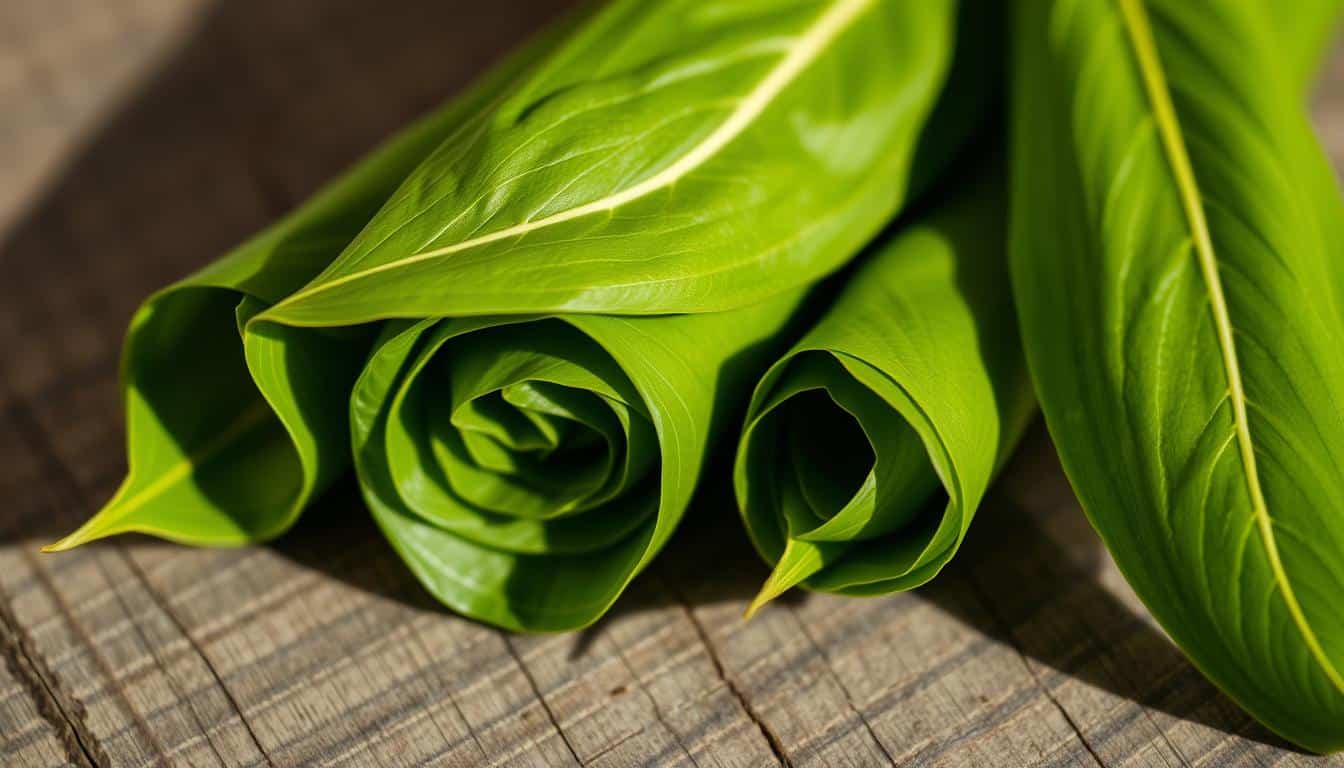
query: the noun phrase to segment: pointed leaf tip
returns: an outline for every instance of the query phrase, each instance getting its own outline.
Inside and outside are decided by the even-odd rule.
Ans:
[[[790,539],[786,544],[784,552],[759,592],[748,607],[744,614],[744,619],[748,620],[765,605],[799,584],[820,570],[826,563],[820,546],[795,539]]]
[[[40,550],[43,553],[56,553],[70,550],[101,537],[106,534],[90,533],[91,524],[99,517],[95,516],[79,528],[56,541],[42,546]]]
[[[765,583],[744,612],[743,619],[747,621],[751,620],[758,611],[768,603],[781,595],[794,585],[776,577],[779,572],[775,571]]]

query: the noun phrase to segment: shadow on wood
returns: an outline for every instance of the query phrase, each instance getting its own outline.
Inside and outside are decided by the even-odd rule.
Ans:
[[[569,654],[572,660],[584,655],[608,625],[625,616],[670,605],[695,606],[729,602],[743,603],[756,593],[769,571],[752,549],[742,529],[728,486],[721,480],[726,474],[719,461],[711,471],[712,480],[700,489],[680,528],[650,568],[638,576],[607,615],[590,627],[577,633]],[[420,585],[384,538],[361,503],[354,479],[347,476],[305,513],[291,531],[271,545],[274,550],[308,568],[319,571],[354,588],[417,609],[445,611]],[[807,593],[795,591],[781,598],[783,603],[799,604],[807,599]]]
[[[996,490],[982,507],[959,555],[934,583],[916,593],[960,619],[964,624],[1016,650],[1027,660],[1040,684],[1057,698],[1061,689],[1079,683],[1113,696],[1219,731],[1288,750],[1295,749],[1257,723],[1201,675],[1149,617],[1137,613],[1100,580],[1104,568],[1114,568],[1091,527],[1068,525],[1067,542],[1044,528],[1051,515],[1082,514],[1075,503],[1046,514],[1022,509]],[[1051,473],[1065,482],[1041,423],[1006,471],[1021,467],[1025,453],[1049,452],[1046,462],[1039,455],[1024,458],[1047,466],[1032,467],[1028,475],[1041,479]],[[1128,722],[1109,717],[1087,740],[1099,749],[1107,738],[1121,734]],[[954,592],[969,590],[976,599],[968,601]]]
[[[45,397],[87,375],[91,367],[111,368],[132,309],[152,291],[208,263],[299,202],[386,137],[442,101],[573,2],[569,0],[498,0],[488,3],[446,3],[429,0],[291,0],[230,0],[209,6],[157,71],[89,129],[73,132],[83,137],[54,181],[0,238],[0,265],[7,277],[0,304],[0,339],[6,339],[3,389],[25,397]]]
[[[162,63],[145,53],[124,56],[155,70],[91,125],[52,133],[80,137],[46,191],[24,205],[11,227],[0,233],[0,266],[7,278],[0,292],[0,395],[15,413],[36,423],[35,429],[18,429],[0,448],[14,453],[41,453],[23,433],[47,432],[77,444],[82,462],[72,470],[88,509],[67,499],[38,515],[0,510],[0,530],[12,529],[12,537],[46,541],[70,531],[111,494],[125,470],[120,409],[116,406],[116,366],[122,335],[133,310],[148,294],[210,262],[292,207],[404,124],[445,100],[507,51],[574,2],[570,0],[499,0],[486,4],[441,3],[430,0],[294,0],[278,4],[267,0],[181,1],[175,9],[200,8]],[[94,418],[77,419],[70,410],[88,410]]]

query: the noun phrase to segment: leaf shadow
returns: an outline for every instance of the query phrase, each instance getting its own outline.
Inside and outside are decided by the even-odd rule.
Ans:
[[[1073,682],[1153,711],[1241,739],[1291,751],[1298,750],[1256,722],[1198,672],[1155,623],[1128,590],[1101,543],[1073,499],[1042,424],[1038,421],[1005,472],[1061,489],[1044,511],[1038,503],[1018,503],[1000,488],[993,492],[979,513],[958,556],[933,584],[915,593],[974,630],[1019,652],[1042,687],[1052,692]],[[1108,721],[1089,735],[1090,747],[1101,750],[1108,739],[1121,737],[1134,718],[1151,716],[1135,708],[1130,716],[1108,716]],[[1155,722],[1154,727],[1163,731],[1171,725]],[[967,589],[975,599],[965,599]]]
[[[33,501],[0,512],[0,528],[7,539],[47,542],[71,531],[109,497],[125,470],[122,416],[114,400],[118,350],[133,310],[150,293],[210,262],[287,211],[389,136],[458,91],[491,64],[578,0],[499,0],[486,4],[443,3],[432,0],[192,0],[173,14],[132,13],[108,30],[106,44],[146,49],[115,63],[144,74],[117,78],[92,77],[77,90],[96,106],[50,127],[55,139],[37,144],[51,171],[40,181],[23,180],[22,202],[0,211],[0,329],[7,353],[0,367],[0,396],[8,410],[0,416],[0,449],[27,454],[43,432],[60,432],[61,451],[79,454],[81,490],[91,506],[64,499]],[[54,74],[72,79],[89,73],[83,54]],[[48,95],[53,105],[68,97],[55,76]],[[23,486],[31,460],[3,479]],[[109,393],[95,410],[87,406],[93,392]]]
[[[769,569],[752,546],[740,521],[731,486],[731,456],[718,455],[710,464],[685,517],[664,550],[646,571],[637,576],[626,593],[599,621],[576,633],[568,654],[570,661],[586,656],[609,627],[625,617],[670,606],[689,611],[703,607],[730,604],[745,606],[757,593],[769,574]],[[778,605],[800,606],[810,599],[810,593],[792,589],[774,601]]]
[[[0,265],[7,277],[0,289],[0,327],[12,338],[21,328],[25,342],[7,350],[2,393],[35,398],[77,387],[95,366],[100,372],[115,366],[116,352],[133,309],[150,293],[208,263],[289,210],[393,133],[462,89],[474,77],[578,0],[497,0],[487,4],[447,3],[430,0],[193,0],[169,21],[144,22],[154,31],[137,31],[129,20],[105,44],[154,50],[117,63],[144,68],[143,77],[95,79],[79,86],[98,96],[77,121],[51,122],[52,141],[41,143],[42,166],[55,166],[39,180],[23,180],[27,200],[0,212]],[[72,65],[68,79],[87,73]],[[50,93],[53,105],[68,94]]]

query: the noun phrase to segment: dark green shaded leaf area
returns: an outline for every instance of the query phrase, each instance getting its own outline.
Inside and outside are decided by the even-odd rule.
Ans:
[[[968,183],[950,200],[902,225],[870,252],[827,314],[762,378],[752,401],[735,466],[735,486],[744,522],[758,550],[775,569],[751,610],[797,583],[816,590],[871,596],[916,587],[933,578],[955,553],[994,474],[1019,439],[1033,406],[1006,279],[1003,181],[996,175]]]
[[[968,23],[979,3],[860,0],[617,0],[569,19],[508,59],[468,92],[384,146],[300,209],[216,263],[148,300],[131,325],[123,365],[131,469],[123,489],[101,512],[54,549],[130,530],[204,545],[240,545],[286,531],[308,502],[353,462],[364,498],[387,537],[430,592],[457,611],[502,627],[536,632],[577,628],[598,619],[674,532],[716,437],[730,436],[757,378],[784,346],[810,287],[845,264],[940,173],[984,113],[994,66],[993,27]]]
[[[1052,436],[1083,507],[1130,583],[1175,641],[1207,676],[1270,728],[1304,747],[1323,752],[1344,748],[1344,410],[1344,210],[1339,187],[1301,109],[1302,84],[1319,35],[1290,31],[1307,17],[1287,18],[1296,11],[1329,19],[1337,3],[1265,4],[1229,0],[1025,0],[1014,7],[1011,267],[1029,365]]]

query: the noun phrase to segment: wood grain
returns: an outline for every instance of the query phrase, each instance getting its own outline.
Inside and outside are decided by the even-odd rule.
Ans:
[[[1039,426],[1010,467],[960,558],[933,587],[874,601],[792,595],[745,624],[739,616],[765,572],[743,539],[719,469],[671,546],[603,622],[580,634],[534,637],[504,635],[442,611],[418,588],[345,487],[337,488],[276,545],[226,551],[193,550],[130,536],[57,556],[38,556],[36,546],[71,528],[109,495],[125,469],[115,371],[120,335],[135,304],[151,290],[205,262],[288,208],[386,134],[449,94],[564,5],[563,0],[500,0],[470,4],[407,0],[12,0],[0,6],[0,275],[0,606],[0,765],[583,765],[588,766],[1149,765],[1344,766],[1296,752],[1258,727],[1200,677],[1148,619],[1087,527]],[[1319,126],[1344,166],[1344,48],[1315,106]]]

